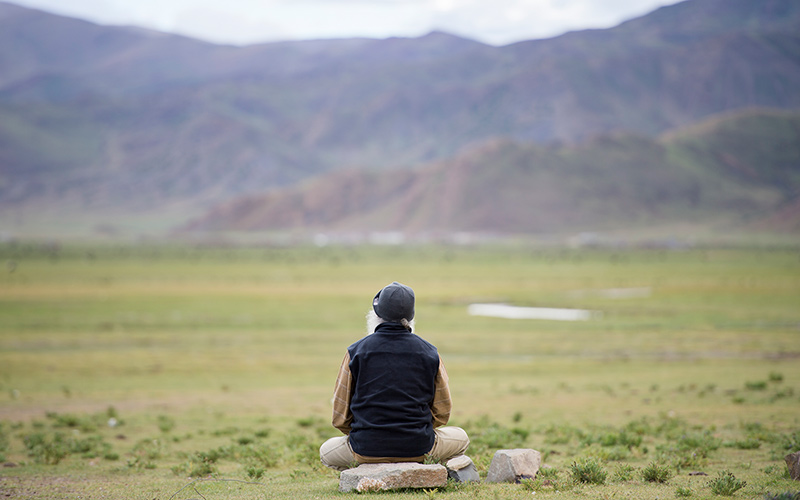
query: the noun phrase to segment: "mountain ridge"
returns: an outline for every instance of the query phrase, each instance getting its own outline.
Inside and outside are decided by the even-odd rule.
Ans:
[[[457,157],[410,170],[334,172],[290,189],[227,202],[186,225],[183,231],[283,231],[287,230],[345,232],[397,231],[416,234],[444,232],[553,233],[566,229],[605,230],[676,223],[684,219],[724,216],[717,224],[755,228],[768,225],[765,220],[796,205],[800,192],[800,112],[779,112],[771,110],[751,110],[723,115],[665,135],[657,140],[626,134],[599,137],[578,146],[542,146],[498,138]],[[797,217],[787,212],[782,221],[772,220],[771,226],[789,228],[797,226]],[[752,121],[760,122],[764,135],[754,137]],[[749,158],[736,153],[752,149]]]
[[[1,224],[20,229],[41,210],[70,206],[76,217],[95,218],[95,212],[121,213],[184,206],[175,218],[186,220],[226,200],[278,190],[342,169],[398,169],[445,160],[496,138],[542,145],[580,145],[594,137],[630,131],[650,138],[720,113],[754,107],[800,110],[800,4],[789,0],[689,0],[604,30],[591,30],[497,47],[439,32],[416,38],[364,39],[268,43],[242,47],[215,45],[175,35],[156,35],[69,19],[0,3],[0,209],[17,214],[12,224],[0,216]],[[2,13],[21,9],[30,20],[25,25]]]

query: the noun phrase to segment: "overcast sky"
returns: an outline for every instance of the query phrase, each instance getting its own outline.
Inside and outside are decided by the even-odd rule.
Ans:
[[[394,36],[417,37],[435,29],[496,45],[501,45],[517,41],[555,36],[570,30],[611,27],[625,20],[645,14],[661,6],[675,3],[679,0],[6,0],[13,3],[89,20],[102,24],[127,24],[182,34],[218,43],[245,44],[269,41],[350,37],[384,38]]]

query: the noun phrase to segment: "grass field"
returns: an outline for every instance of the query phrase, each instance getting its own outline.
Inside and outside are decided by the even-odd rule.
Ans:
[[[318,445],[338,432],[328,424],[333,384],[345,348],[365,334],[364,316],[377,289],[396,279],[412,286],[417,293],[417,333],[438,346],[450,374],[454,405],[451,423],[465,427],[473,438],[469,453],[484,476],[496,449],[525,447],[539,450],[550,468],[544,476],[521,484],[451,485],[441,490],[392,493],[404,498],[707,498],[733,490],[736,498],[771,498],[780,493],[800,491],[800,484],[787,478],[783,455],[800,449],[800,249],[597,249],[573,250],[518,247],[425,247],[226,248],[156,246],[55,246],[9,243],[0,248],[0,427],[0,497],[37,498],[227,499],[338,498],[338,475],[318,464]],[[469,317],[466,307],[475,302],[588,309],[602,313],[590,321],[568,322]],[[584,468],[596,473],[589,482],[578,481]]]

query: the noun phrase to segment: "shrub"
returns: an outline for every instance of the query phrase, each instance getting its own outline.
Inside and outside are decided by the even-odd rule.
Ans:
[[[793,450],[800,449],[800,431],[796,431],[789,434],[778,435],[776,440],[781,449],[788,451]]]
[[[131,469],[141,470],[144,469],[149,469],[147,470],[155,469],[156,467],[155,463],[145,458],[141,455],[137,455],[127,461],[126,466]]]
[[[764,495],[764,500],[800,500],[800,492],[792,493],[794,492],[785,492],[778,494],[772,494],[768,493]]]
[[[28,450],[28,455],[32,457],[36,463],[52,465],[56,465],[70,453],[69,444],[63,433],[57,433],[52,436],[48,436],[40,431],[26,436],[23,439],[24,444]]]
[[[631,421],[623,427],[623,431],[631,434],[640,436],[647,435],[654,433],[654,430],[649,421],[649,420],[643,417],[643,418],[637,420]]]
[[[164,415],[159,415],[157,418],[157,424],[160,431],[166,433],[171,431],[175,426],[175,421],[171,417]]]
[[[149,460],[161,459],[165,451],[165,449],[162,442],[156,439],[142,439],[133,447],[132,453],[138,457]]]
[[[636,470],[636,468],[630,465],[626,464],[619,464],[614,473],[614,479],[618,481],[623,482],[631,481]]]
[[[677,470],[692,468],[700,468],[706,465],[707,461],[706,458],[693,451],[692,453],[678,454],[673,455],[670,461],[673,467]]]
[[[265,473],[265,469],[254,465],[251,465],[244,468],[248,478],[255,480],[261,479]]]
[[[794,390],[790,387],[777,392],[770,398],[770,402],[774,403],[778,400],[783,399],[790,398],[794,396]]]
[[[97,430],[97,426],[90,417],[82,417],[70,414],[60,414],[53,412],[47,412],[45,416],[53,422],[53,427],[60,428],[64,427],[78,429],[84,432],[92,432]]]
[[[627,448],[633,448],[641,445],[643,439],[641,434],[628,431],[624,429],[618,432],[614,431],[603,432],[595,435],[590,434],[583,437],[581,441],[582,445],[587,446],[596,443],[604,447],[615,447],[619,446]]]
[[[669,480],[672,474],[670,469],[665,465],[660,464],[656,462],[652,462],[643,468],[641,473],[642,479],[648,482],[665,483]]]
[[[782,382],[784,378],[782,373],[778,372],[771,372],[768,377],[770,382]]]
[[[761,446],[761,442],[757,439],[753,438],[747,438],[742,440],[738,440],[725,444],[726,447],[729,447],[744,450],[748,450],[757,449]]]
[[[205,462],[193,462],[189,470],[188,475],[191,477],[203,477],[211,475],[217,473],[216,467],[213,463]]]
[[[678,487],[675,492],[675,496],[679,498],[682,498],[689,497],[693,496],[694,492],[691,488],[685,487]]]
[[[678,440],[678,449],[686,451],[691,450],[695,451],[701,457],[706,458],[709,452],[717,450],[721,445],[721,440],[713,436],[709,431],[701,433],[683,434]]]
[[[70,453],[79,454],[84,458],[93,458],[104,455],[110,451],[111,446],[103,440],[102,436],[98,435],[94,435],[81,439],[70,439],[68,443]]]
[[[607,477],[607,473],[602,466],[597,460],[589,458],[585,458],[574,462],[570,467],[573,479],[576,482],[592,484],[605,484]]]
[[[241,436],[236,439],[236,443],[241,445],[245,445],[252,444],[255,440],[255,438],[250,436]]]
[[[773,475],[779,477],[779,478],[790,479],[790,474],[789,470],[786,466],[780,465],[781,466],[772,464],[766,467],[762,470],[765,474],[769,475]]]
[[[559,470],[551,467],[543,468],[539,469],[538,475],[544,479],[554,480],[558,478]]]
[[[738,479],[729,471],[721,471],[717,478],[710,480],[707,484],[714,494],[722,496],[732,496],[737,491],[746,486],[746,482]]]
[[[3,422],[0,422],[0,452],[4,452],[8,451],[9,445],[10,440],[4,424]]]

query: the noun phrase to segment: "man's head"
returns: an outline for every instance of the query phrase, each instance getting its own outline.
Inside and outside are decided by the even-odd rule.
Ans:
[[[373,300],[373,308],[376,314],[385,321],[400,321],[404,319],[409,322],[414,318],[415,312],[415,298],[414,291],[409,287],[395,281],[382,289],[376,294]]]

